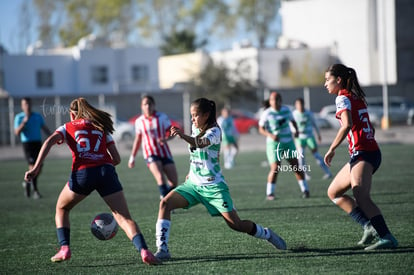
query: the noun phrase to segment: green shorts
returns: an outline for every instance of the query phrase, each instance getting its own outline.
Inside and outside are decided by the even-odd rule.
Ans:
[[[273,142],[267,142],[266,147],[266,151],[267,157],[269,164],[275,163],[276,162],[280,162],[284,159],[286,160],[291,159],[298,158],[298,153],[294,143],[292,139],[292,141],[285,143],[276,142],[272,141]]]
[[[222,146],[235,145],[237,145],[237,139],[233,136],[223,136],[222,139]]]
[[[296,138],[295,141],[298,147],[299,146],[300,146],[304,148],[306,147],[310,147],[308,148],[313,151],[313,150],[317,149],[317,143],[315,137],[311,136],[313,137],[305,138]]]
[[[182,185],[180,185],[173,190],[182,196],[187,200],[189,204],[186,208],[190,208],[200,203],[204,205],[212,216],[218,216],[224,213],[233,211],[233,203],[229,191],[227,184],[223,182],[216,184],[207,185],[201,186],[194,184],[188,180]]]

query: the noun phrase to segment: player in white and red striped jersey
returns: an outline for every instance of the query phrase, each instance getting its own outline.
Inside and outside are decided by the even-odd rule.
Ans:
[[[176,187],[178,179],[176,168],[171,152],[167,143],[169,136],[169,132],[171,125],[171,123],[167,115],[161,112],[155,111],[155,101],[153,97],[147,95],[142,98],[141,103],[142,115],[137,118],[135,122],[135,128],[136,134],[128,165],[129,169],[135,167],[135,157],[141,145],[142,145],[142,153],[149,169],[153,175],[158,185],[161,197],[165,197],[169,191]]]

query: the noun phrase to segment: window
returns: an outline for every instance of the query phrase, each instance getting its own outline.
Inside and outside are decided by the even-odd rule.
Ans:
[[[104,84],[108,83],[108,68],[105,66],[93,66],[91,69],[92,84]]]
[[[132,74],[132,81],[135,82],[147,82],[149,79],[149,73],[148,66],[146,65],[133,65],[132,68],[131,72]]]
[[[36,79],[37,87],[40,88],[52,88],[53,86],[53,71],[51,70],[37,70],[36,73]]]

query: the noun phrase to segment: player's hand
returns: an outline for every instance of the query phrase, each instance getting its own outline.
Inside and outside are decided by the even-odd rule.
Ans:
[[[171,134],[169,135],[173,136],[177,136],[181,137],[183,134],[182,130],[180,128],[173,126],[172,126],[170,130],[171,132]]]
[[[25,174],[24,179],[26,182],[30,182],[36,177],[38,173],[37,169],[32,169],[28,171]]]
[[[330,150],[325,154],[324,159],[325,164],[329,167],[331,166],[331,162],[335,154],[335,152]]]
[[[272,133],[271,137],[273,140],[277,142],[278,140],[279,142],[279,138],[278,135],[273,135]]]
[[[128,161],[128,167],[130,168],[134,168],[135,166],[135,157],[131,156],[130,157]]]

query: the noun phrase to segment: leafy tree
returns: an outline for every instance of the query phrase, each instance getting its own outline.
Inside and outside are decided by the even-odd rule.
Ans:
[[[180,54],[184,53],[193,52],[207,44],[207,40],[206,39],[200,42],[196,42],[196,34],[193,32],[184,30],[184,31],[175,32],[170,35],[165,37],[160,47],[161,52],[165,55],[169,55]]]
[[[261,49],[265,47],[266,40],[272,37],[275,39],[275,46],[279,35],[281,31],[277,25],[277,20],[278,12],[280,8],[281,4],[281,0],[237,0],[238,3],[236,11],[234,15],[235,18],[239,17],[243,24],[242,24],[246,30],[252,32],[257,38],[258,45]]]
[[[248,100],[256,99],[256,95],[257,83],[251,80],[247,77],[251,69],[245,60],[240,60],[233,70],[223,64],[215,64],[211,59],[199,75],[193,77],[191,84],[193,93],[198,97],[203,96],[215,100],[218,106],[223,106],[226,104],[231,104],[239,101],[243,99],[250,99]]]

